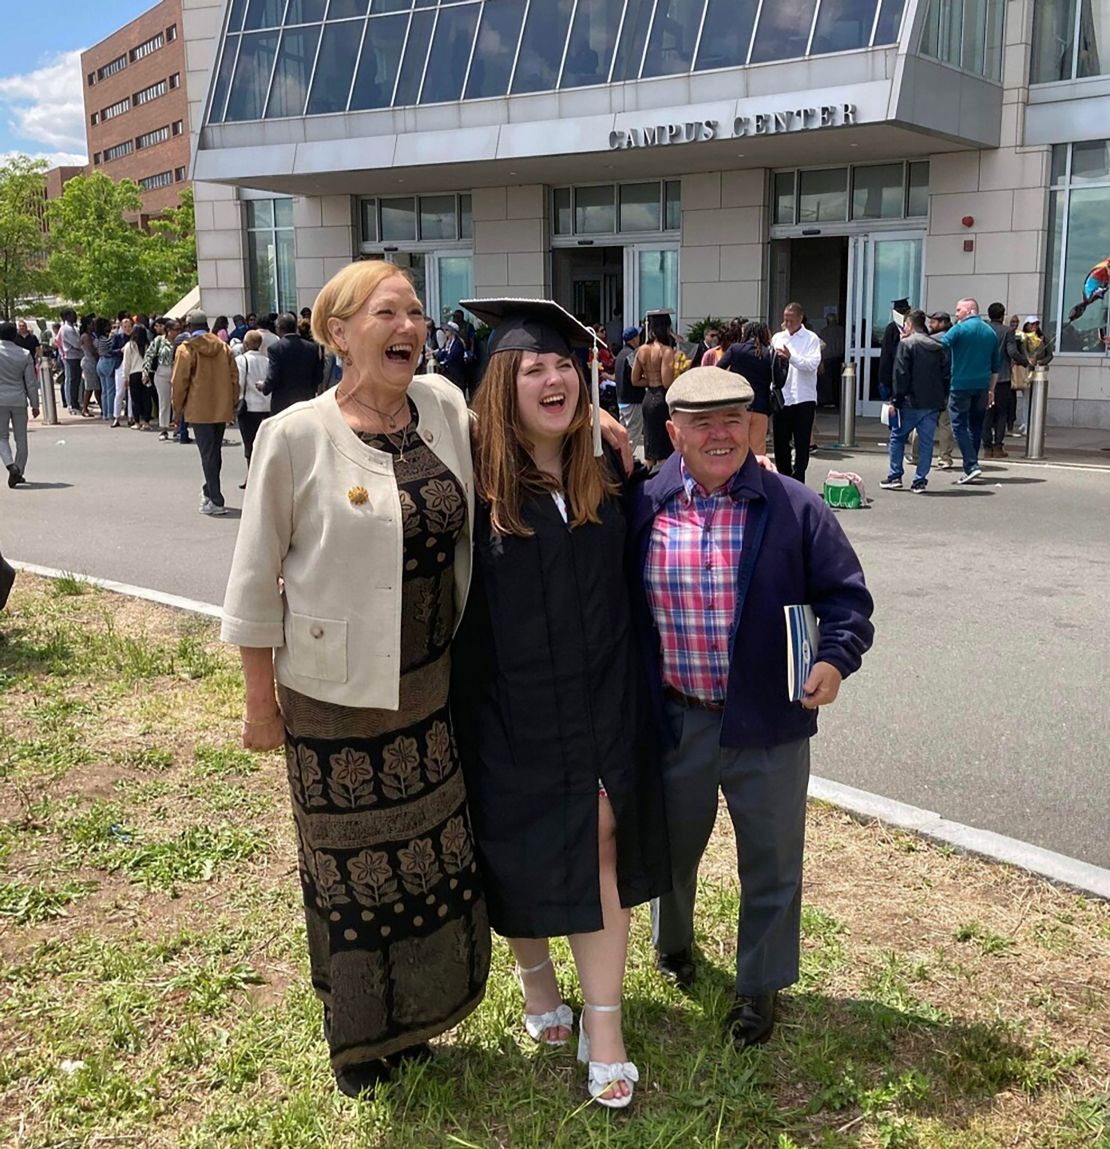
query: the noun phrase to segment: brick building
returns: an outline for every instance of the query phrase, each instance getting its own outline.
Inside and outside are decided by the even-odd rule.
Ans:
[[[89,171],[102,171],[114,180],[133,179],[143,190],[142,221],[177,205],[180,192],[186,186],[190,157],[185,42],[181,26],[181,0],[163,0],[81,55]]]

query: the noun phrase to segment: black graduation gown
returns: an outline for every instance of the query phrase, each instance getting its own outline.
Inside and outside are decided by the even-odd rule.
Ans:
[[[489,509],[480,502],[476,511],[474,572],[465,615],[453,648],[452,710],[466,782],[473,829],[493,928],[506,937],[545,937],[597,931],[603,927],[597,863],[598,784],[603,782],[616,817],[618,889],[622,906],[631,907],[670,889],[670,871],[658,747],[632,628],[624,570],[625,520],[620,500],[609,497],[602,506],[602,523],[570,529],[549,493],[537,493],[527,498],[522,515],[535,533],[531,538],[498,535],[491,529]]]

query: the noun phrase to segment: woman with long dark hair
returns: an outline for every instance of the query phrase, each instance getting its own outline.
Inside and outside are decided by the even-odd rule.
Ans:
[[[632,640],[628,591],[623,574],[625,532],[619,463],[595,454],[589,391],[573,350],[591,345],[594,335],[553,302],[465,301],[475,317],[495,325],[487,369],[476,395],[474,572],[466,614],[457,641],[452,703],[492,926],[510,942],[524,996],[525,1027],[534,1040],[555,1046],[568,1042],[575,1018],[560,994],[547,939],[568,936],[585,999],[578,1046],[592,1096],[607,1108],[628,1106],[639,1072],[626,1056],[620,1013],[631,907],[658,895],[670,884],[660,776],[643,682]]]
[[[758,456],[766,453],[766,441],[770,412],[770,395],[772,380],[771,332],[766,324],[753,319],[742,326],[736,324],[730,325],[730,337],[735,340],[716,365],[740,375],[753,387],[754,398],[750,406],[749,441],[752,452]]]
[[[144,379],[144,363],[146,352],[150,343],[150,338],[146,327],[136,324],[133,328],[123,353],[123,369],[129,392],[132,416],[134,421],[132,425],[137,430],[150,431],[153,412],[152,385]]]

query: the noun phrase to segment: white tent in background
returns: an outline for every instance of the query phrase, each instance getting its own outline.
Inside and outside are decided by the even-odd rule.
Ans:
[[[165,311],[165,315],[178,319],[184,319],[189,311],[200,309],[200,290],[199,285],[192,289],[174,305]]]

